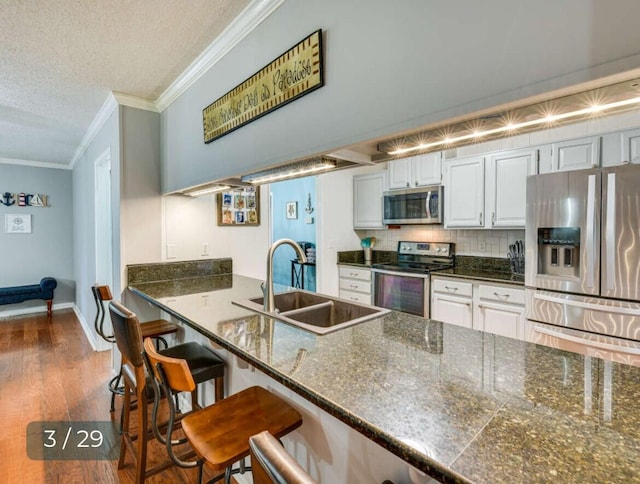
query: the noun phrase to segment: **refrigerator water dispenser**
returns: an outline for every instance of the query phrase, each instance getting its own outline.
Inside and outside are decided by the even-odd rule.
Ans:
[[[576,227],[550,227],[550,228],[538,228],[538,264],[539,274],[558,276],[578,277],[580,269],[580,262],[579,258],[580,250],[580,228]]]

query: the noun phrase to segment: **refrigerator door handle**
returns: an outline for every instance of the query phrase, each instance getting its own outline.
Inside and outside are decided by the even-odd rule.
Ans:
[[[595,287],[595,259],[596,255],[595,251],[596,239],[595,222],[596,212],[595,201],[596,175],[588,175],[588,181],[586,227],[586,283],[588,287]]]
[[[606,221],[605,234],[606,242],[609,246],[606,251],[606,289],[610,291],[614,291],[616,255],[615,244],[616,212],[616,177],[615,173],[608,173],[607,178]]]
[[[555,331],[539,325],[534,325],[533,329],[535,332],[565,340],[582,344],[599,349],[612,351],[620,353],[636,355],[640,355],[640,349],[636,347],[627,347],[579,337],[567,334],[560,331]]]

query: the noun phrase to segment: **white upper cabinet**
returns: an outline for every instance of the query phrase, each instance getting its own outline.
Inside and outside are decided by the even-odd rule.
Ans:
[[[386,172],[377,172],[372,174],[357,175],[353,177],[353,227],[356,229],[373,229],[384,228],[383,219],[383,193],[386,188]]]
[[[559,142],[552,144],[552,171],[566,171],[584,169],[598,167],[600,164],[600,136],[593,136],[584,138],[577,139]]]
[[[445,228],[483,228],[485,223],[484,202],[484,170],[485,158],[478,156],[447,161],[446,166],[445,187],[444,191],[445,199]]]
[[[640,164],[640,129],[633,129],[620,132],[609,133],[602,136],[602,166],[612,166],[630,163],[635,164]]]
[[[441,174],[441,152],[424,154],[402,159],[389,161],[388,166],[388,181],[390,190],[397,189],[415,188],[420,186],[439,185],[442,179]]]
[[[485,227],[490,228],[524,228],[525,224],[526,202],[526,177],[535,174],[538,154],[537,148],[497,153],[489,156],[486,168],[485,197],[487,217]]]

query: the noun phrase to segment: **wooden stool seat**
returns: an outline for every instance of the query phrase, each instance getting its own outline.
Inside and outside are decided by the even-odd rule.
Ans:
[[[155,320],[141,323],[140,322],[143,338],[149,337],[154,338],[174,333],[178,331],[179,325],[175,323],[162,319]]]
[[[213,471],[222,471],[249,454],[249,437],[266,430],[278,439],[302,425],[302,418],[299,412],[272,393],[261,387],[253,386],[230,396],[223,400],[183,418],[182,427],[194,450]]]

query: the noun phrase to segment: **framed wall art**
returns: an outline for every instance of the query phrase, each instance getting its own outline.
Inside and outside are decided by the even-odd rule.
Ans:
[[[291,202],[287,202],[286,205],[286,218],[289,219],[297,219],[297,202],[293,201]]]
[[[216,202],[217,206],[217,224],[220,226],[255,226],[260,225],[259,187],[247,187],[227,191],[217,194]]]
[[[15,233],[30,234],[31,232],[31,214],[5,214],[5,233],[10,233],[17,234]]]

